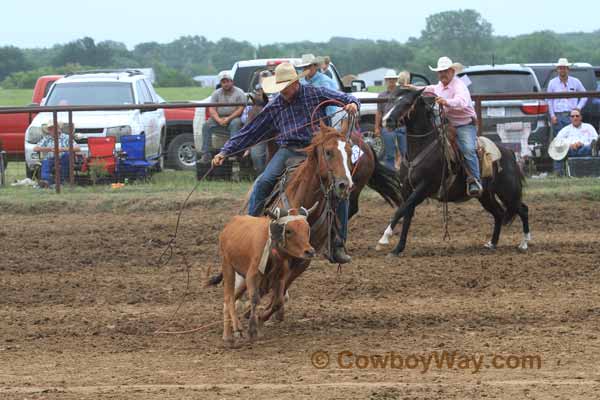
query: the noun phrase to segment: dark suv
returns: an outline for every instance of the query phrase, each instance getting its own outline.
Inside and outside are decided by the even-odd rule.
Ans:
[[[587,63],[573,63],[569,70],[569,75],[579,79],[583,85],[586,91],[597,91],[597,80],[594,67]],[[557,76],[556,64],[547,63],[541,64],[523,64],[533,69],[539,81],[543,91],[547,90],[550,80]],[[600,105],[597,100],[595,103],[591,97],[582,111],[584,121],[593,125],[597,130],[600,125]]]
[[[547,158],[547,148],[551,140],[547,103],[542,100],[496,100],[482,102],[482,134],[496,142],[500,142],[512,149],[519,155],[525,158],[532,158],[538,164]],[[467,85],[472,95],[479,94],[514,93],[519,92],[541,92],[541,86],[532,68],[516,64],[506,64],[504,65],[489,65],[473,66],[466,68],[458,75]]]

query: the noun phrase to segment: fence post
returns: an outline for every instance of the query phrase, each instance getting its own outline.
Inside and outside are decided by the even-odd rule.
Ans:
[[[55,110],[53,113],[54,137],[54,165],[55,185],[56,193],[60,195],[61,187],[60,188],[61,179],[60,157],[59,144],[60,130],[58,124],[57,112]]]
[[[477,98],[476,97],[475,103],[475,107],[477,122],[477,136],[481,136],[483,134],[482,129],[482,103],[481,99]]]
[[[74,133],[74,128],[72,115],[72,111],[68,112],[69,136],[69,181],[72,186],[75,184],[74,177],[74,159],[75,157],[73,149]]]

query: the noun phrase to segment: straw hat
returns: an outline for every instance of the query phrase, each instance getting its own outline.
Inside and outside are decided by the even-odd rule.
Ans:
[[[316,57],[312,54],[303,54],[301,57],[301,61],[296,65],[298,68],[302,68],[307,67],[314,64],[318,64],[322,63],[322,58],[318,57]]]
[[[559,161],[564,159],[567,154],[569,150],[570,145],[568,141],[562,138],[555,138],[551,143],[548,149],[548,153],[550,157],[554,160]]]
[[[292,64],[288,62],[285,62],[278,65],[275,69],[275,74],[272,76],[265,77],[262,82],[263,91],[268,94],[273,93],[277,93],[283,90],[293,83],[301,79],[296,70]]]
[[[51,118],[41,125],[41,127],[43,132],[47,134],[49,133],[50,128],[54,128],[54,122]],[[62,128],[62,123],[58,122],[58,126],[61,130]]]
[[[569,63],[567,58],[559,58],[558,63],[557,61],[556,67],[565,67],[569,68],[573,65],[570,63]]]
[[[453,63],[451,59],[447,57],[444,56],[439,58],[437,63],[437,67],[436,68],[429,66],[429,70],[436,72],[443,71],[452,68],[457,73],[461,72],[463,68],[463,65],[459,63]]]

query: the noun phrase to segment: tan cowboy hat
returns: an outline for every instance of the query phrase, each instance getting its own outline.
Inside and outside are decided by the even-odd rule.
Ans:
[[[384,80],[387,79],[398,79],[398,77],[396,74],[395,70],[391,69],[388,69],[385,74],[383,78]]]
[[[301,56],[301,60],[296,66],[296,67],[301,68],[307,67],[314,64],[318,65],[318,64],[322,63],[322,58],[316,57],[312,54],[304,54]]]
[[[43,132],[47,134],[49,133],[50,128],[54,128],[54,122],[51,118],[41,125],[41,127]],[[62,123],[60,122],[58,122],[58,126],[61,130],[62,128]]]
[[[273,93],[277,93],[281,91],[300,79],[300,77],[292,64],[288,62],[285,62],[278,65],[275,69],[275,74],[271,76],[265,77],[262,82],[263,91],[268,94]]]
[[[458,63],[453,63],[451,59],[448,57],[439,57],[436,68],[429,66],[429,70],[436,72],[443,71],[451,68],[452,69],[457,73],[461,72],[464,68],[462,64]]]
[[[560,138],[555,138],[551,143],[548,149],[548,153],[550,157],[554,160],[559,161],[564,159],[568,152],[570,144],[567,140]]]
[[[573,65],[570,63],[569,63],[567,58],[559,58],[559,59],[556,65],[557,69],[559,67],[565,67],[569,68]]]

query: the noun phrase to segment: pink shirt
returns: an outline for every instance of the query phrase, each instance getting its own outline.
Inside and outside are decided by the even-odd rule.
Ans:
[[[430,85],[425,88],[425,92],[433,93],[437,96],[446,99],[448,103],[444,108],[447,118],[453,126],[458,126],[470,124],[476,115],[472,102],[469,90],[463,81],[459,77],[455,77],[449,82],[448,86],[444,86],[441,82],[435,85]]]

